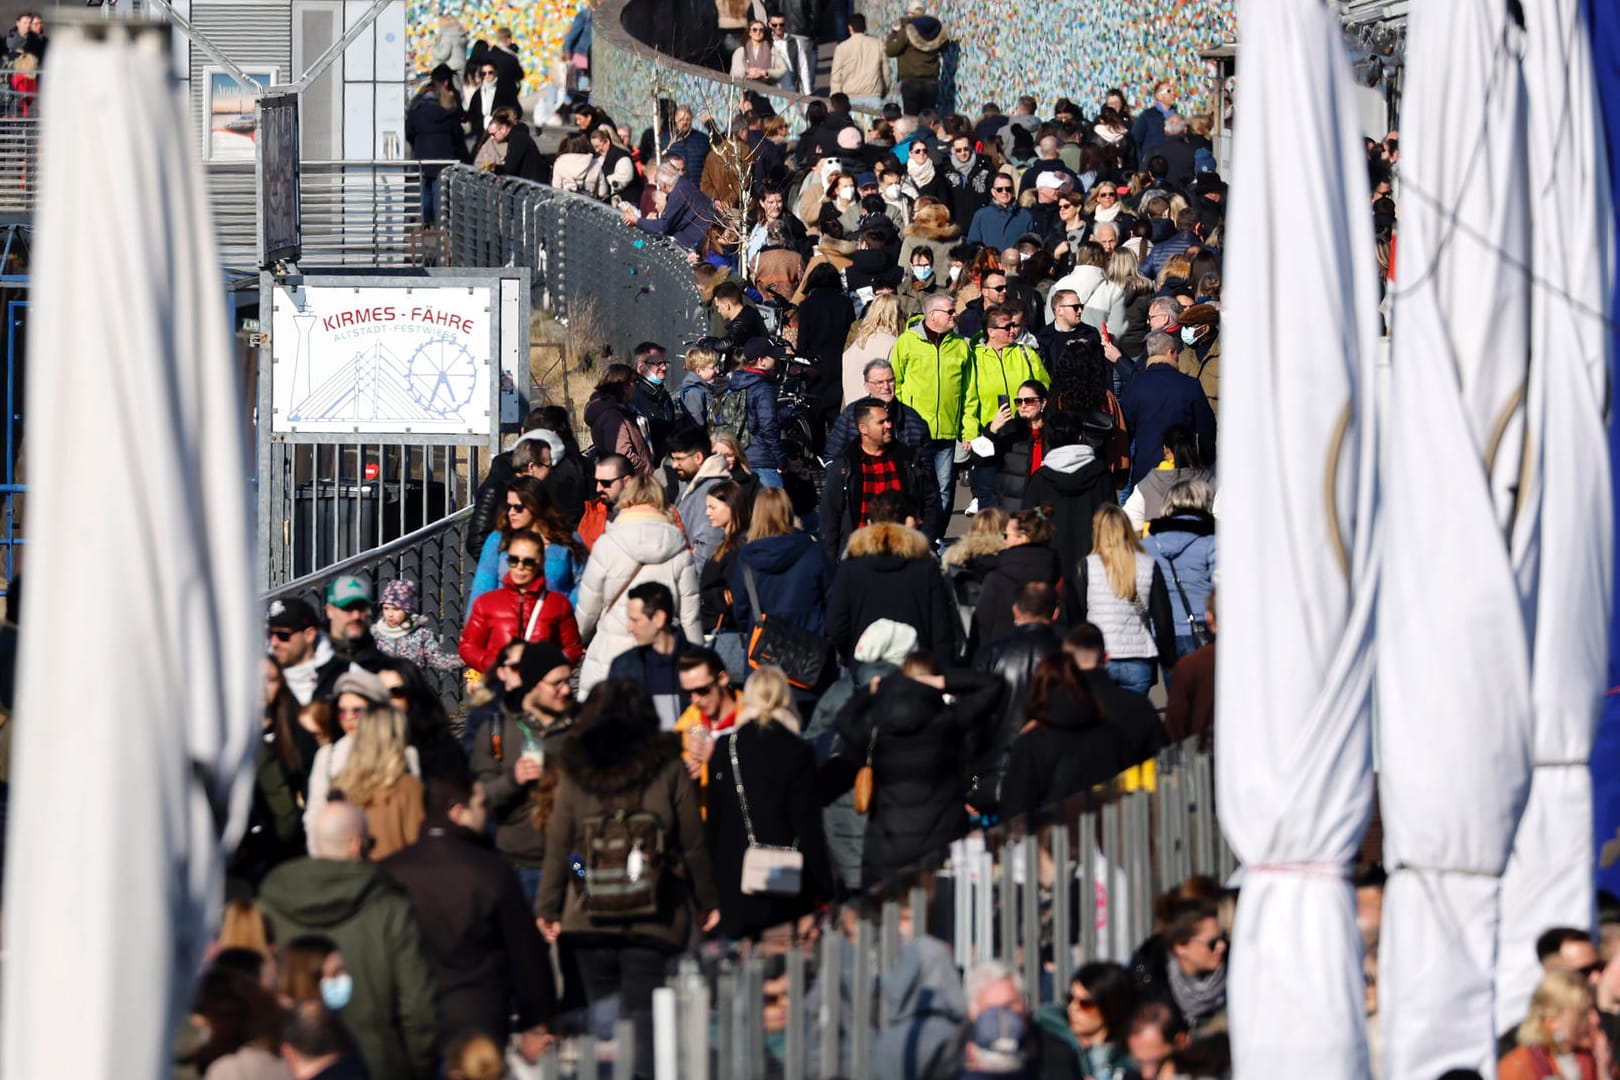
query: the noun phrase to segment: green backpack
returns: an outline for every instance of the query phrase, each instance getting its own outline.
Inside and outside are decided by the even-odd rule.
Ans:
[[[717,406],[711,410],[713,433],[729,433],[735,437],[741,450],[746,450],[752,441],[752,434],[748,426],[748,403],[746,390],[728,389],[720,398]]]

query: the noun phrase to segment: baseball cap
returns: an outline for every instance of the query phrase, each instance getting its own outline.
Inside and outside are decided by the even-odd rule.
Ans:
[[[298,630],[306,629],[319,625],[316,614],[309,604],[296,598],[274,600],[270,603],[267,614],[268,626],[275,629]]]
[[[329,584],[326,591],[326,602],[341,609],[346,609],[363,603],[367,605],[371,603],[370,589],[361,578],[351,575],[345,575],[334,578]]]
[[[1009,1008],[997,1006],[984,1010],[972,1025],[971,1040],[980,1050],[1015,1058],[1022,1053],[1027,1032],[1027,1024],[1023,1015]]]
[[[779,356],[779,350],[769,339],[762,337],[756,337],[748,340],[743,347],[742,354],[745,360],[754,361],[767,356]]]
[[[858,175],[856,181],[858,187],[874,186],[878,183],[876,175],[872,172],[868,171]]]
[[[1055,190],[1062,189],[1069,180],[1061,171],[1049,170],[1041,173],[1036,177],[1035,186],[1040,189]]]

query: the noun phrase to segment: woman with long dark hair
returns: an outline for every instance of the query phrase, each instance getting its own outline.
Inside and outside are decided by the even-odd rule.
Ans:
[[[1042,660],[1031,679],[1026,704],[1027,717],[1035,723],[1014,740],[1002,782],[1000,808],[1003,819],[1010,821],[1107,781],[1127,767],[1126,756],[1115,731],[1102,722],[1099,704],[1071,658],[1061,651]]]
[[[1119,963],[1093,962],[1082,965],[1072,979],[1066,1004],[1041,1007],[1036,1016],[1042,1043],[1042,1080],[1098,1080],[1124,1075],[1130,1063],[1126,1043],[1130,1020],[1140,998],[1131,972]]]
[[[314,738],[299,722],[299,705],[283,678],[281,664],[272,656],[263,657],[266,691],[252,805],[247,829],[231,861],[231,875],[256,883],[278,863],[302,854],[305,846],[301,805],[307,794],[310,769],[319,747]]]
[[[636,377],[634,369],[623,363],[613,363],[604,371],[585,408],[584,419],[590,430],[596,454],[599,459],[610,454],[620,454],[630,462],[631,472],[637,475],[646,475],[652,472],[654,463],[646,438],[629,407],[629,402],[634,390]]]
[[[468,600],[469,606],[480,594],[499,587],[503,566],[501,553],[505,551],[513,535],[526,530],[538,534],[544,543],[544,576],[546,588],[567,597],[571,604],[577,602],[578,585],[587,557],[586,550],[566,523],[560,508],[542,481],[527,476],[516,478],[507,491],[504,505],[497,516],[495,529],[485,540]]]
[[[449,716],[439,695],[419,666],[407,659],[390,657],[377,666],[377,676],[388,688],[393,705],[405,712],[407,720],[407,743],[417,750],[424,779],[454,774],[466,768],[466,757],[453,732]]]
[[[746,542],[750,521],[751,503],[744,488],[735,482],[727,480],[713,486],[705,495],[705,512],[709,523],[722,531],[721,543],[705,562],[699,578],[701,617],[705,636],[722,659],[733,679],[740,682],[746,677],[747,667],[741,638],[736,626],[732,610],[731,581],[738,553]]]

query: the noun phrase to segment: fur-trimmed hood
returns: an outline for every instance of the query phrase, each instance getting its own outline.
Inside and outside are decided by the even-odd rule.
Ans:
[[[586,728],[566,736],[558,752],[558,760],[565,774],[585,792],[599,798],[615,796],[646,787],[667,764],[680,759],[682,744],[681,736],[673,732],[639,733],[604,713]]]
[[[850,265],[857,247],[857,241],[845,239],[838,239],[828,236],[822,236],[819,241],[816,250],[820,254],[835,265],[840,267]]]
[[[703,304],[712,303],[715,289],[723,282],[733,280],[729,268],[722,267],[719,272],[708,285],[700,289],[700,299]]]
[[[911,47],[921,52],[928,53],[938,52],[949,42],[943,24],[936,18],[924,15],[915,17],[908,21],[905,28],[907,40]]]
[[[904,231],[902,235],[932,241],[956,241],[962,236],[962,230],[958,225],[950,221],[948,217],[941,213],[945,208],[926,207],[922,210],[917,211],[912,222]]]
[[[929,543],[924,535],[915,529],[889,522],[882,522],[866,526],[852,533],[848,543],[847,558],[877,555],[891,555],[908,560],[927,558],[930,553]]]
[[[943,565],[949,567],[966,566],[975,558],[998,555],[1006,549],[1003,537],[984,534],[974,534],[970,533],[947,548],[942,558]]]

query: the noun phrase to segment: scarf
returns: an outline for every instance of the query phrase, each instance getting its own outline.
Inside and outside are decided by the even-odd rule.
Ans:
[[[773,52],[773,44],[769,42],[762,42],[756,45],[753,41],[747,41],[744,46],[744,58],[745,66],[769,70]]]
[[[908,156],[907,168],[909,177],[918,185],[919,189],[928,186],[935,178],[935,166],[931,157],[925,154],[921,157]]]
[[[1112,206],[1106,209],[1099,205],[1095,210],[1093,216],[1095,223],[1114,222],[1119,216],[1122,211],[1120,200],[1116,199]]]
[[[953,153],[949,159],[951,167],[955,169],[964,179],[971,175],[979,160],[977,154],[973,154],[965,161],[958,160]]]
[[[1168,981],[1173,997],[1187,1020],[1189,1028],[1196,1028],[1224,1008],[1226,1000],[1226,968],[1225,964],[1213,972],[1196,978],[1184,973],[1179,962],[1172,956],[1167,962]]]

